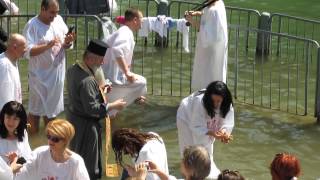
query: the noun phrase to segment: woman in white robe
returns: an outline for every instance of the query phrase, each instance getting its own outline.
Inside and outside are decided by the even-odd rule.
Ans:
[[[216,81],[209,84],[206,90],[198,91],[183,99],[177,111],[177,123],[179,144],[181,156],[183,154],[183,150],[188,146],[193,145],[200,145],[205,147],[210,154],[211,162],[211,171],[208,177],[210,179],[216,179],[220,172],[213,160],[213,144],[216,138],[227,144],[232,139],[231,133],[234,126],[234,111],[232,105],[232,96],[224,82]]]
[[[33,159],[24,166],[22,167],[21,172],[16,175],[16,180],[52,180],[50,179],[59,180],[72,180],[89,180],[89,176],[83,160],[81,156],[73,152],[67,148],[70,142],[74,135],[75,131],[73,126],[69,122],[65,120],[58,119],[49,122],[46,128],[46,130],[48,141],[48,145],[36,148],[33,152]]]
[[[192,81],[191,87],[193,91],[196,91],[205,88],[210,82],[215,81],[222,81],[226,83],[227,69],[228,47],[228,41],[227,22],[225,6],[223,0],[209,0],[209,3],[215,1],[210,5],[199,12],[198,11],[187,13],[186,19],[194,26],[199,27],[199,32],[197,35],[197,39],[194,62],[193,64]],[[200,23],[192,19],[192,16],[201,16]]]
[[[23,106],[21,103],[15,101],[11,101],[6,103],[1,111],[0,116],[0,154],[3,160],[4,160],[9,164],[11,163],[8,157],[9,154],[14,153],[19,157],[22,157],[28,160],[31,158],[31,149],[28,140],[28,135],[26,130],[27,128],[27,115]]]
[[[133,159],[133,163],[137,164],[141,163],[145,161],[151,161],[156,163],[160,170],[169,175],[167,159],[167,155],[165,145],[162,139],[158,134],[151,132],[148,133],[140,132],[137,130],[129,128],[123,128],[113,132],[112,139],[112,147],[115,153],[116,161],[121,165],[123,165],[130,175],[133,169],[133,167],[129,165],[125,165],[123,163],[122,155],[130,155]],[[160,180],[159,176],[154,173],[149,172],[146,177],[146,180]],[[124,177],[121,178],[124,179]]]

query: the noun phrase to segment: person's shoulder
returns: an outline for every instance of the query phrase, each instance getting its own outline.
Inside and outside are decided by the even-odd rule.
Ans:
[[[69,158],[70,163],[74,164],[75,165],[81,163],[81,164],[85,162],[84,161],[82,157],[78,154],[72,151],[70,151],[71,153],[70,160]]]
[[[8,67],[9,63],[9,59],[6,57],[4,51],[1,55],[0,53],[0,64],[1,68],[0,71],[3,70],[7,69],[5,68]]]
[[[41,146],[34,149],[33,152],[34,153],[40,155],[38,154],[43,154],[49,151],[49,146],[47,145],[43,145],[45,146]]]

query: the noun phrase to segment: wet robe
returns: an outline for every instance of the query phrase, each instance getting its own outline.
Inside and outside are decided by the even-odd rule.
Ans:
[[[107,106],[105,103],[97,82],[94,76],[88,68],[83,65],[80,67],[79,63],[69,68],[67,74],[67,84],[69,104],[67,110],[67,119],[75,126],[75,135],[70,144],[70,148],[81,156],[84,160],[91,179],[96,178],[100,178],[102,173],[101,157],[102,151],[102,146],[101,135],[102,131],[100,123],[99,121],[107,116]]]
[[[21,86],[20,77],[17,63],[15,63],[11,62],[6,56],[4,51],[0,56],[0,111],[4,105],[5,104],[10,101],[16,101],[20,103],[22,103],[22,99]]]
[[[213,151],[214,149],[213,144],[216,139],[205,134],[209,131],[207,130],[212,130],[216,132],[222,129],[231,134],[232,130],[234,126],[234,111],[232,106],[224,119],[222,117],[217,109],[216,112],[216,116],[212,118],[208,115],[202,103],[203,93],[196,92],[182,100],[177,112],[177,124],[179,144],[181,156],[183,156],[183,152],[186,146],[193,145],[200,145],[206,148],[210,155],[211,163],[211,171],[208,177],[210,179],[215,179],[219,175],[220,171],[216,166],[213,160]]]
[[[207,87],[208,84],[214,81],[222,81],[226,84],[227,68],[228,48],[227,50],[228,42],[227,23],[225,7],[223,1],[219,0],[214,5],[209,8],[205,8],[201,17],[200,24],[200,28],[199,32],[197,36],[197,40],[193,67],[192,78],[192,91],[196,91]]]
[[[108,48],[106,54],[104,58],[104,63],[102,66],[106,79],[107,78],[113,83],[111,92],[107,95],[110,102],[112,102],[118,99],[123,98],[127,102],[127,106],[134,102],[138,98],[145,95],[147,91],[146,84],[146,79],[142,76],[138,75],[138,79],[132,83],[128,82],[125,75],[120,68],[117,62],[117,58],[122,57],[125,61],[129,68],[130,69],[132,62],[133,52],[135,44],[133,33],[129,28],[129,27],[124,25],[111,35],[108,39],[106,43],[108,44],[110,48]]]
[[[26,55],[28,60],[29,94],[29,103],[28,107],[31,114],[41,116],[46,116],[49,118],[55,117],[64,110],[63,92],[65,75],[65,52],[62,46],[65,36],[68,31],[68,27],[64,22],[61,16],[57,15],[49,26],[39,20],[38,16],[34,17],[27,22],[23,34],[27,41],[28,51],[27,49]],[[53,46],[53,47],[36,56],[31,56],[30,53],[31,49],[36,45],[47,43],[54,39],[55,37],[60,38],[61,44]]]

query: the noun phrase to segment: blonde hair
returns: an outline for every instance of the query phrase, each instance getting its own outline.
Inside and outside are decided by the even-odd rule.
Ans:
[[[201,146],[189,146],[184,149],[183,155],[183,159],[182,161],[187,170],[191,171],[191,176],[186,179],[193,180],[203,180],[209,175],[211,168],[211,163],[209,154],[205,148]]]
[[[69,122],[65,120],[61,119],[55,119],[57,120],[50,121],[47,125],[46,129],[46,133],[50,132],[53,135],[62,138],[67,144],[68,145],[70,141],[71,141],[74,136],[75,132],[75,130],[72,124]]]

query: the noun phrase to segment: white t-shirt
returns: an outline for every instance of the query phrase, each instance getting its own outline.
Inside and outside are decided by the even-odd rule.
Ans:
[[[85,166],[84,161],[81,156],[73,152],[70,157],[67,161],[62,163],[58,163],[53,160],[51,155],[49,146],[45,145],[47,146],[43,146],[36,148],[33,152],[33,160],[25,165],[21,170],[22,171],[16,175],[16,180],[90,180],[87,170]]]
[[[12,140],[4,139],[0,137],[0,155],[8,164],[9,159],[5,156],[10,152],[17,152],[15,153],[19,156],[17,157],[23,157],[27,160],[30,160],[31,158],[31,149],[28,140],[28,135],[26,130],[22,142],[18,141],[18,139]]]

